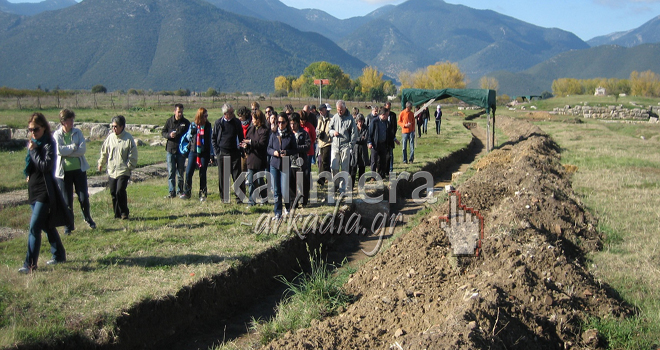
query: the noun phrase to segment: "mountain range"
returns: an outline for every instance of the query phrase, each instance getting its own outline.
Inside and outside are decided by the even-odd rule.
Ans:
[[[0,71],[0,81],[4,85],[21,88],[52,87],[75,89],[88,89],[97,84],[102,84],[111,90],[132,88],[157,90],[186,88],[199,91],[213,87],[222,91],[272,91],[274,78],[279,75],[298,75],[313,61],[326,61],[341,66],[348,74],[359,75],[365,64],[342,50],[329,39],[313,32],[302,32],[280,22],[260,20],[228,13],[202,0],[86,0],[76,5],[56,11],[49,11],[28,17],[0,13],[0,62],[4,63]]]
[[[87,88],[100,83],[111,89],[139,88],[156,90],[186,88],[202,91],[212,86],[223,91],[272,91],[274,77],[280,75],[298,76],[309,63],[323,60],[340,66],[355,79],[365,65],[371,65],[393,78],[402,70],[414,71],[437,62],[455,61],[473,83],[483,75],[496,76],[504,93],[511,94],[532,89],[537,93],[549,89],[553,79],[573,76],[549,76],[548,72],[604,73],[603,77],[613,77],[611,67],[606,61],[592,59],[587,69],[580,69],[577,61],[565,60],[562,55],[588,56],[606,52],[623,67],[639,67],[638,71],[655,70],[653,63],[638,59],[641,50],[618,49],[599,51],[589,47],[600,43],[632,46],[647,42],[659,42],[659,17],[632,31],[594,38],[587,43],[568,31],[540,27],[488,10],[478,10],[437,0],[409,0],[397,6],[387,5],[365,16],[338,19],[320,10],[291,8],[278,0],[86,0],[78,4],[73,0],[47,0],[37,4],[14,4],[0,0],[0,60],[7,63],[0,67],[0,84],[24,88],[44,87]],[[563,62],[565,69],[540,69],[547,62]],[[40,5],[42,13],[30,16],[20,5],[32,5],[32,12]]]

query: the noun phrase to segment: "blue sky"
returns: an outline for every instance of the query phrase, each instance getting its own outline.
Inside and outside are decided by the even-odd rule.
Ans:
[[[459,4],[478,9],[489,9],[541,27],[552,28],[558,28],[572,32],[585,41],[594,37],[620,31],[625,31],[636,28],[655,17],[660,15],[660,0],[538,0],[534,1],[524,0],[446,0],[447,3]],[[279,0],[288,5],[297,8],[315,8],[320,9],[338,18],[345,18],[366,14],[386,4],[396,5],[405,2],[401,0]]]
[[[448,3],[459,4],[478,9],[489,9],[538,26],[550,28],[554,27],[572,32],[585,41],[594,37],[620,31],[625,31],[636,28],[655,17],[660,15],[660,0],[538,0],[534,1],[524,0],[447,0]],[[391,4],[398,5],[404,0],[279,0],[287,5],[296,8],[317,8],[341,19],[364,15],[384,5]],[[12,2],[38,2],[42,0],[8,0]]]

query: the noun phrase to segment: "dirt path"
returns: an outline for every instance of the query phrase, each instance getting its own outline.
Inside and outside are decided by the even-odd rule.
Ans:
[[[167,176],[166,163],[160,163],[153,165],[147,166],[134,170],[131,178],[131,182],[140,182],[150,178]],[[0,193],[0,211],[6,208],[24,205],[28,204],[28,189]],[[100,192],[104,190],[108,183],[108,176],[104,175],[93,176],[88,178],[88,186],[90,196]],[[12,228],[0,226],[0,242],[15,238],[27,232]]]

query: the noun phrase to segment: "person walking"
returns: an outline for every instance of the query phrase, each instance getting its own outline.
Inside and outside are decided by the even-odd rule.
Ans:
[[[184,197],[184,171],[186,158],[179,151],[179,147],[181,138],[189,129],[190,123],[183,115],[184,106],[178,102],[175,106],[174,114],[167,120],[162,130],[162,135],[166,140],[166,157],[168,176],[168,195],[164,198],[174,198],[177,196]]]
[[[358,137],[352,153],[351,168],[351,176],[352,186],[355,187],[356,178],[359,182],[360,177],[365,173],[365,167],[370,165],[368,146],[368,128],[366,125],[364,116],[360,114],[356,119]]]
[[[390,132],[396,135],[397,129],[397,117],[396,113],[392,111],[391,106],[391,102],[387,101],[384,106],[387,110],[389,125],[392,130]],[[396,142],[391,145],[389,152],[389,169],[388,174],[393,171],[393,162],[394,156],[393,151],[395,147],[395,144],[399,145],[400,144],[395,135],[394,141]]]
[[[324,185],[327,180],[322,174],[327,174],[327,176],[331,176],[331,151],[332,141],[330,133],[330,124],[331,118],[330,113],[331,107],[327,104],[321,104],[318,109],[319,115],[316,131],[317,139],[317,148],[318,158],[317,156],[318,172],[319,176],[317,181],[318,185]]]
[[[333,117],[330,123],[330,134],[332,138],[331,159],[331,166],[333,177],[341,171],[345,172],[345,176],[340,176],[338,187],[340,194],[347,194],[346,182],[350,176],[350,161],[352,151],[357,141],[358,136],[356,123],[352,115],[349,113],[343,100],[336,101],[337,113]]]
[[[288,118],[286,112],[281,112],[277,118],[277,131],[270,134],[267,152],[271,157],[270,164],[270,171],[272,182],[272,189],[275,201],[274,208],[274,216],[271,220],[279,220],[289,212],[291,200],[288,195],[290,169],[289,156],[298,153],[296,138],[290,128]],[[285,209],[284,214],[282,210],[283,196],[286,192],[286,198],[284,198]]]
[[[290,197],[293,202],[301,195],[300,205],[306,206],[308,202],[309,190],[309,173],[307,170],[309,167],[308,153],[311,148],[311,140],[309,135],[305,129],[301,125],[301,119],[299,114],[294,112],[290,119],[290,126],[296,140],[297,150],[297,154],[290,157],[291,161],[290,192]]]
[[[222,108],[223,116],[214,123],[212,141],[218,163],[219,185],[219,190],[220,196],[225,203],[230,203],[230,197],[229,174],[235,183],[240,173],[241,165],[241,151],[238,146],[244,141],[244,134],[241,122],[235,117],[233,107],[229,104],[224,104]],[[240,184],[241,191],[244,192],[244,184]]]
[[[85,138],[81,130],[74,127],[75,113],[67,109],[62,109],[59,114],[61,127],[53,134],[57,147],[57,160],[55,170],[55,175],[58,186],[63,195],[67,207],[73,216],[73,194],[74,186],[83,215],[85,221],[91,229],[95,229],[96,225],[91,216],[88,188],[87,175],[86,171],[91,167],[85,157],[86,149],[86,143]],[[69,234],[75,229],[74,224],[70,226],[65,226],[64,233]]]
[[[56,151],[56,143],[51,134],[49,124],[44,115],[40,113],[33,113],[28,122],[28,132],[32,135],[28,143],[28,153],[25,159],[24,173],[28,184],[28,198],[32,212],[30,223],[26,257],[23,265],[17,272],[27,274],[37,270],[41,244],[41,231],[46,232],[51,248],[52,259],[47,261],[46,265],[55,265],[66,261],[66,252],[56,227],[61,226],[73,225],[73,219],[71,211],[67,209],[63,196],[55,182],[54,169],[57,160]]]
[[[383,106],[377,113],[378,117],[373,119],[369,128],[368,140],[367,143],[369,149],[371,149],[371,171],[379,174],[382,179],[386,179],[389,174],[390,152],[395,142],[395,136],[392,132],[393,129],[390,127],[389,114],[389,110]]]
[[[406,102],[406,107],[400,114],[398,120],[398,124],[402,129],[402,143],[403,163],[407,164],[409,159],[412,164],[414,160],[415,134],[414,114],[412,111],[412,102]],[[409,158],[407,152],[409,146],[410,147],[410,151]]]
[[[434,114],[435,118],[436,130],[436,134],[439,135],[441,130],[442,115],[443,115],[442,111],[441,106],[439,103],[437,106],[437,109]]]
[[[198,109],[194,121],[190,124],[189,129],[183,138],[188,142],[182,143],[187,145],[187,149],[179,150],[183,154],[188,154],[188,162],[186,168],[184,194],[180,197],[183,199],[190,199],[192,190],[192,179],[195,169],[199,169],[199,198],[200,202],[206,201],[208,192],[207,187],[207,171],[209,163],[213,161],[214,155],[211,138],[212,134],[212,126],[208,119],[208,114],[207,109],[202,107]]]
[[[247,169],[248,201],[248,208],[258,203],[261,204],[265,201],[265,197],[260,197],[260,192],[254,193],[255,189],[265,185],[264,177],[259,175],[255,178],[255,174],[268,171],[267,152],[268,141],[271,133],[266,121],[265,115],[259,110],[252,112],[252,122],[246,133],[246,137],[243,142],[242,146],[247,154]]]
[[[113,205],[114,217],[124,220],[129,219],[129,209],[127,203],[127,194],[126,189],[131,176],[132,170],[136,168],[138,160],[138,150],[132,135],[125,131],[126,121],[124,116],[119,115],[112,118],[111,123],[112,132],[108,136],[103,143],[100,150],[101,155],[97,164],[98,172],[102,171],[103,166],[107,166],[107,173],[109,177],[109,187]]]

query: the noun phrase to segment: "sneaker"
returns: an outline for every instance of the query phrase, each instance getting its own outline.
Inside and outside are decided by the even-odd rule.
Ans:
[[[174,193],[169,193],[168,195],[164,196],[164,199],[172,199],[176,197]]]
[[[403,164],[407,164],[408,162],[407,161],[403,161]]]
[[[190,195],[185,194],[181,194],[180,196],[179,194],[179,198],[182,199],[190,199]]]
[[[64,262],[66,261],[60,261],[53,259],[50,260],[45,263],[48,265],[56,265]]]
[[[89,220],[86,220],[87,223],[91,229],[96,229],[96,225],[94,221],[90,218]]]
[[[206,201],[206,197],[201,197],[199,198],[200,202],[205,202]]]
[[[281,219],[281,216],[280,215],[276,215],[270,219],[272,220],[270,221],[277,221]]]
[[[24,267],[19,268],[18,272],[23,274],[27,274],[31,273],[31,269],[28,269],[30,268],[24,266]]]

